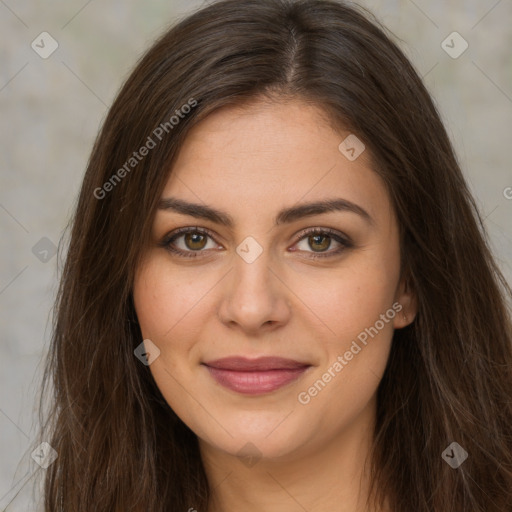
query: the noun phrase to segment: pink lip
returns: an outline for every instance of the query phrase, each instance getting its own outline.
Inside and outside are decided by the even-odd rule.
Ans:
[[[263,357],[256,359],[249,359],[241,357],[230,357],[204,363],[211,376],[220,384],[236,392],[247,394],[261,394],[276,390],[300,377],[311,365],[288,359],[273,357]]]

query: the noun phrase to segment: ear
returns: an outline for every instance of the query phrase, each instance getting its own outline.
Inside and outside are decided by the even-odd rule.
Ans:
[[[395,329],[399,329],[405,327],[413,322],[418,310],[417,296],[411,285],[408,273],[405,273],[400,280],[395,296],[395,303],[401,304],[401,309],[396,309],[398,313],[394,318],[393,324]]]

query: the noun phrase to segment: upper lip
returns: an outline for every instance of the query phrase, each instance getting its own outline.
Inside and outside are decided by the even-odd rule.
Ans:
[[[250,359],[243,357],[236,356],[234,357],[227,357],[206,362],[204,364],[210,367],[227,370],[240,371],[263,371],[283,369],[296,369],[311,366],[307,363],[301,362],[294,360],[277,357],[262,357],[254,359]]]

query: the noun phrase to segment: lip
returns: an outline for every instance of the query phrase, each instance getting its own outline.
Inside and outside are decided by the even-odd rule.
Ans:
[[[307,363],[301,362],[295,360],[272,356],[261,357],[254,359],[238,356],[232,356],[206,362],[204,364],[209,367],[225,370],[240,371],[257,371],[280,370],[288,370],[302,368],[306,366],[311,366]]]
[[[217,382],[230,390],[244,394],[260,394],[272,392],[286,385],[299,378],[311,365],[303,362],[277,357],[262,357],[255,359],[249,359],[242,357],[228,357],[204,363],[210,374]]]

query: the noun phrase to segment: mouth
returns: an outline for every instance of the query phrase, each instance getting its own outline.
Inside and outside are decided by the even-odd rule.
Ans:
[[[203,363],[214,380],[223,386],[238,393],[254,395],[267,393],[277,390],[301,377],[311,366],[310,364],[293,360],[276,357],[263,357],[256,359],[249,359],[242,357],[229,357]]]

